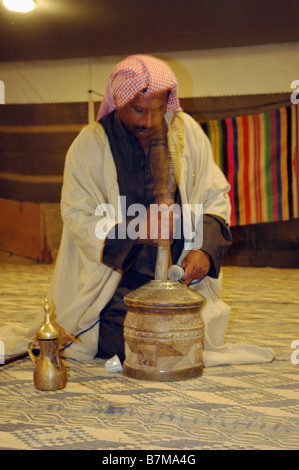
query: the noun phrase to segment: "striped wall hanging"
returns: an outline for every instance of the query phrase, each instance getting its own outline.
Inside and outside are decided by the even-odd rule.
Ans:
[[[223,171],[231,186],[230,195],[232,209],[231,226],[277,221],[281,221],[299,217],[299,181],[298,177],[299,151],[299,116],[298,105],[291,105],[271,111],[244,116],[209,121],[200,124],[210,139],[212,145],[215,161]]]

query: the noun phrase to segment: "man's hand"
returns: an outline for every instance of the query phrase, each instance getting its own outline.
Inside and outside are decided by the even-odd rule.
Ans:
[[[185,269],[184,275],[181,280],[184,285],[189,285],[192,281],[201,279],[205,277],[209,271],[210,267],[210,259],[208,254],[201,250],[191,250],[182,261],[181,266]]]

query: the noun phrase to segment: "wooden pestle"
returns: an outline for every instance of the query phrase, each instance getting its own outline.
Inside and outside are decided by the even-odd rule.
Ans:
[[[167,125],[163,121],[163,126],[161,130],[157,131],[150,145],[150,162],[154,183],[154,187],[155,203],[159,205],[164,203],[170,206],[174,201],[175,193],[177,188],[174,167],[168,150],[167,135]],[[169,240],[165,239],[160,239],[159,242],[155,270],[155,280],[167,281],[168,277],[168,269],[171,261],[170,244]]]

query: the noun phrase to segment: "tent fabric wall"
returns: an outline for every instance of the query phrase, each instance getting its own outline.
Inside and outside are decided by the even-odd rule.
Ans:
[[[40,104],[6,105],[0,106],[0,250],[15,255],[43,262],[50,262],[55,259],[60,239],[61,229],[61,222],[59,206],[65,157],[71,143],[88,120],[88,108],[87,103],[69,103],[65,104]]]
[[[167,62],[175,72],[179,83],[179,94],[180,98],[191,97],[197,97],[258,94],[265,93],[292,92],[292,82],[299,79],[298,73],[299,67],[299,42],[290,43],[216,49],[158,53],[155,54]],[[0,78],[5,84],[5,104],[84,102],[88,101],[88,90],[93,89],[98,93],[104,94],[111,70],[125,56],[106,56],[76,59],[54,60],[41,60],[18,62],[2,62],[0,69]],[[98,95],[94,94],[94,100],[99,99]]]

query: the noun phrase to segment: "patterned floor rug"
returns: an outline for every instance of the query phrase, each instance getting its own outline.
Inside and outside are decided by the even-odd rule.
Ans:
[[[226,341],[270,346],[276,350],[276,358],[272,363],[214,367],[205,370],[201,377],[182,381],[164,382],[137,381],[116,373],[107,373],[104,361],[97,359],[84,364],[68,360],[70,378],[65,389],[54,392],[44,392],[36,390],[33,383],[34,366],[29,357],[0,367],[0,449],[39,450],[141,450],[166,452],[170,450],[190,451],[211,450],[294,450],[299,448],[299,321],[299,270],[281,270],[270,268],[254,268],[224,267],[223,300],[233,306]],[[32,320],[40,309],[51,277],[53,267],[48,265],[21,266],[17,265],[0,265],[0,325],[12,320],[23,323]]]

